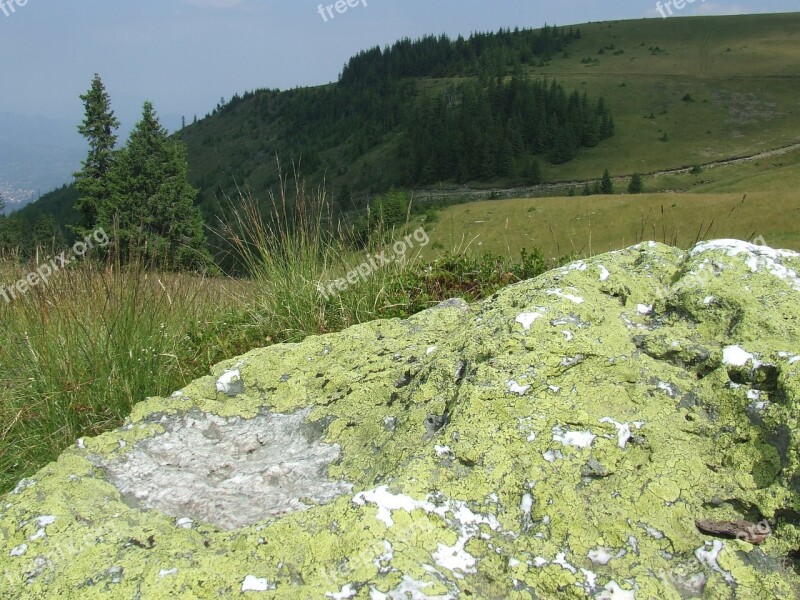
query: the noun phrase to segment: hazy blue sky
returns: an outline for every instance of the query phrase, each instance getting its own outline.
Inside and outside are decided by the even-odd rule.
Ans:
[[[88,88],[93,72],[100,73],[112,97],[113,106],[127,129],[138,116],[143,100],[151,99],[161,115],[201,116],[212,109],[221,96],[227,98],[235,92],[264,87],[286,88],[334,81],[346,59],[356,51],[405,36],[415,37],[428,33],[466,34],[508,26],[537,27],[546,23],[562,25],[601,20],[647,17],[660,18],[655,10],[655,0],[552,0],[368,0],[325,22],[318,12],[318,0],[0,0],[4,4],[23,3],[7,16],[0,11],[0,112],[65,118],[77,122],[83,114],[78,95]],[[679,15],[757,12],[783,12],[800,10],[800,0],[698,0],[679,11]]]

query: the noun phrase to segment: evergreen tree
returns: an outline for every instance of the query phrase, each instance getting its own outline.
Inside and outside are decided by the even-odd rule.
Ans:
[[[528,185],[538,185],[542,183],[541,169],[539,161],[534,157],[527,162],[524,174]]]
[[[387,230],[401,226],[407,221],[410,199],[407,193],[391,188],[383,197],[377,197],[372,201],[370,214],[373,226],[380,223]]]
[[[74,174],[79,195],[75,208],[82,216],[82,221],[75,229],[80,234],[85,235],[96,228],[100,208],[110,200],[109,175],[114,163],[114,152],[117,136],[114,132],[119,127],[119,123],[110,107],[110,99],[99,76],[95,74],[91,87],[86,93],[80,96],[84,103],[85,117],[78,129],[81,135],[86,138],[89,144],[89,151],[80,171]]]
[[[29,238],[25,234],[25,224],[18,212],[6,217],[0,214],[0,253],[5,252],[21,252],[25,253],[31,251]]]
[[[65,241],[60,228],[53,215],[46,213],[40,213],[37,217],[33,227],[33,244],[37,247],[42,247],[52,252],[57,248],[64,245]]]
[[[183,142],[169,139],[166,131],[159,122],[151,102],[144,102],[142,117],[131,133],[127,146],[118,153],[111,175],[111,203],[100,212],[100,221],[107,231],[115,231],[122,259],[137,255],[158,266],[169,268],[205,268],[212,262],[206,248],[202,217],[193,202],[198,192],[187,181],[188,167]]]
[[[600,188],[600,192],[603,194],[613,194],[613,183],[610,176],[608,169],[606,169],[603,175]]]
[[[628,189],[628,193],[633,194],[637,194],[642,193],[643,189],[643,181],[641,175],[638,173],[634,173],[629,184]]]

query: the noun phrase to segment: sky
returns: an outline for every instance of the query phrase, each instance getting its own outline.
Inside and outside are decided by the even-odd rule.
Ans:
[[[150,99],[161,116],[173,123],[182,116],[202,118],[222,97],[229,98],[233,93],[262,88],[291,88],[335,81],[347,59],[359,50],[389,44],[401,37],[417,37],[430,33],[465,34],[507,27],[539,27],[546,23],[564,25],[593,21],[648,17],[661,18],[653,0],[555,0],[351,0],[344,13],[328,12],[314,0],[0,0],[0,113],[53,118],[79,123],[84,111],[79,97],[89,86],[94,73],[100,74],[109,92],[114,110],[127,130],[138,119],[143,101]],[[800,0],[694,0],[672,16],[800,11]]]

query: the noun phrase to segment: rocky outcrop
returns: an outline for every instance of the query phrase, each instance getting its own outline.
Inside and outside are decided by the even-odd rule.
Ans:
[[[0,500],[1,598],[211,598],[247,595],[268,598],[401,599],[410,598],[792,598],[800,594],[800,467],[797,417],[800,390],[800,254],[725,240],[701,244],[688,252],[652,243],[578,262],[504,289],[478,305],[451,301],[407,319],[371,322],[339,333],[257,350],[223,364],[171,397],[140,402],[124,428],[83,441]]]

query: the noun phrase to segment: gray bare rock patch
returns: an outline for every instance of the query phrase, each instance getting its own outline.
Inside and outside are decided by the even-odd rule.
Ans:
[[[339,445],[324,443],[323,438],[328,422],[307,422],[311,408],[290,414],[264,414],[248,420],[240,417],[223,418],[212,414],[195,412],[184,415],[164,417],[160,423],[166,430],[163,434],[138,442],[128,453],[111,461],[95,456],[95,463],[106,471],[108,479],[118,488],[126,502],[139,508],[159,510],[171,516],[206,522],[227,530],[248,526],[268,518],[310,508],[313,504],[325,504],[342,494],[352,492],[352,485],[345,481],[329,479],[326,468],[340,457]]]

